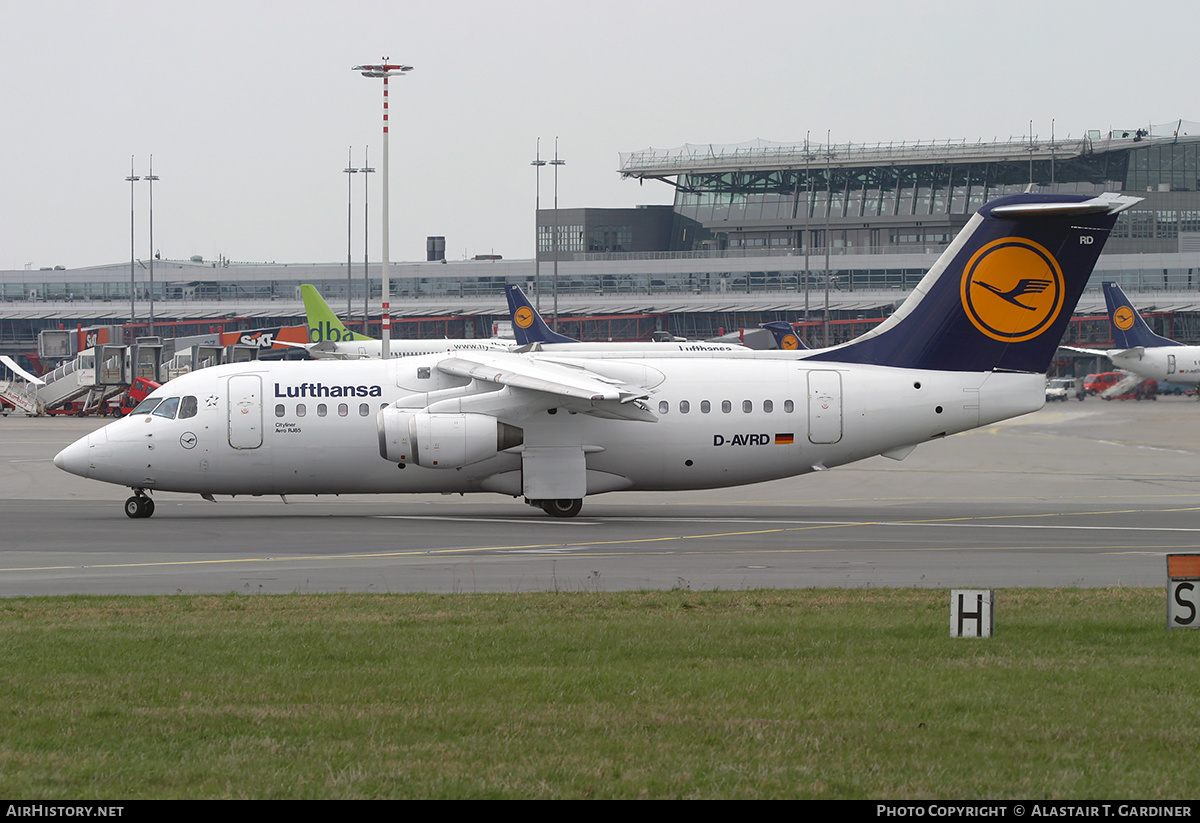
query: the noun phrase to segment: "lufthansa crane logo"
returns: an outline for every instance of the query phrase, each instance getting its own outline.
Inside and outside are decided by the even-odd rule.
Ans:
[[[1128,330],[1134,325],[1135,317],[1133,309],[1128,306],[1120,306],[1113,315],[1113,323],[1119,329],[1124,331]]]
[[[790,333],[782,337],[780,344],[781,348],[785,350],[795,350],[800,348],[800,344],[798,338],[795,334]]]
[[[1008,343],[1030,340],[1045,331],[1059,316],[1064,303],[1065,281],[1059,264],[1046,248],[1029,239],[1008,237],[987,244],[976,253],[967,264],[961,284],[961,301],[970,321],[980,332],[993,339]]]
[[[534,321],[534,312],[529,306],[522,306],[514,313],[514,320],[519,327],[526,329],[530,327]]]

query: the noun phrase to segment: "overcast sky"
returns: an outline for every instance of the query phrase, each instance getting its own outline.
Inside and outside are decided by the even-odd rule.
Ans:
[[[347,149],[358,167],[369,144],[371,166],[380,167],[382,82],[359,77],[350,67],[387,56],[416,70],[391,84],[392,260],[423,260],[426,235],[445,235],[449,259],[489,253],[528,258],[533,254],[536,139],[546,159],[560,140],[559,206],[623,207],[672,201],[670,186],[620,179],[619,152],[692,143],[823,140],[828,129],[835,143],[958,138],[990,140],[1028,133],[1080,136],[1086,130],[1200,119],[1195,3],[1165,0],[1066,2],[853,2],[663,0],[432,2],[206,0],[196,4],[126,0],[0,0],[0,269],[118,262],[129,258],[130,164],[142,176],[154,154],[154,245],[167,258],[226,256],[236,261],[333,262],[346,259]],[[362,259],[363,175],[353,175],[353,257]],[[147,183],[136,185],[137,257],[147,257]],[[371,260],[380,259],[380,174],[371,175]],[[542,206],[552,202],[550,166],[542,172]]]

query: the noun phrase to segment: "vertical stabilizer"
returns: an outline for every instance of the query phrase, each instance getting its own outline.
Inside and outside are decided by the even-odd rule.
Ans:
[[[1103,282],[1103,289],[1110,319],[1110,326],[1114,347],[1120,349],[1128,349],[1137,347],[1152,348],[1167,346],[1179,346],[1183,344],[1160,336],[1152,331],[1116,282]]]
[[[371,340],[375,339],[348,330],[321,296],[315,287],[309,284],[302,284],[300,288],[305,308],[309,339],[312,344],[326,341],[341,342]]]
[[[770,332],[774,339],[777,347],[782,350],[807,350],[808,348],[799,337],[792,324],[786,321],[772,321],[760,324],[760,327]]]
[[[534,343],[574,343],[580,341],[557,333],[550,329],[519,286],[511,284],[505,286],[514,336],[518,344],[522,346]]]
[[[1120,211],[1141,199],[1119,195],[1019,194],[1000,198],[983,206],[949,246],[907,300],[888,320],[855,341],[812,355],[808,360],[860,363],[931,370],[1045,372]]]

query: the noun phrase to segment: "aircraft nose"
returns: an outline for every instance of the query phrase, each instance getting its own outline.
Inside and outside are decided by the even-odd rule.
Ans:
[[[79,476],[87,477],[90,466],[89,455],[89,436],[80,439],[63,449],[55,456],[53,462],[57,468]]]

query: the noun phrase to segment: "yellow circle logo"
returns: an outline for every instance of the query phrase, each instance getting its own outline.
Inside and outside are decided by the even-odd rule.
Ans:
[[[534,321],[534,312],[529,306],[523,306],[516,311],[514,315],[514,319],[518,326],[524,329],[530,328]]]
[[[1019,342],[1029,340],[1044,332],[1059,316],[1064,303],[1065,282],[1060,266],[1048,250],[1036,242],[1022,238],[1007,237],[987,244],[974,255],[967,265],[961,283],[961,302],[971,323],[986,336],[1004,342]]]
[[[780,345],[783,350],[796,350],[800,348],[799,340],[795,334],[786,334],[781,340]]]
[[[1113,322],[1116,327],[1124,331],[1129,329],[1134,325],[1135,319],[1135,315],[1133,309],[1128,306],[1120,306],[1113,315]]]

